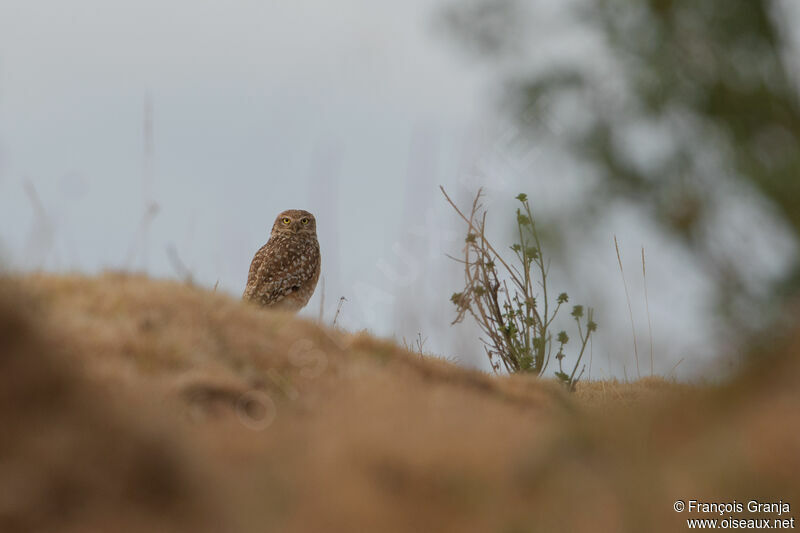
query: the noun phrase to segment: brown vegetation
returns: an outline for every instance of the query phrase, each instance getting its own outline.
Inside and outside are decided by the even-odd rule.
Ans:
[[[715,388],[683,386],[656,379],[633,384],[585,383],[571,396],[554,383],[523,376],[495,377],[410,353],[389,342],[327,329],[288,315],[264,311],[223,296],[182,285],[111,273],[100,278],[33,276],[0,282],[0,488],[0,531],[661,531],[684,530],[686,517],[671,510],[675,499],[789,501],[799,506],[800,393],[798,389],[800,341],[788,344],[729,384]]]

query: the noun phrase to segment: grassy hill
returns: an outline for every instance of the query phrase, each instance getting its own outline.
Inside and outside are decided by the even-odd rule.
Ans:
[[[268,312],[202,289],[130,275],[108,274],[96,278],[37,275],[7,278],[0,285],[0,531],[204,531],[227,532],[300,531],[684,531],[686,519],[701,516],[673,511],[675,500],[732,501],[788,501],[800,507],[800,359],[800,338],[780,343],[726,386],[694,387],[650,379],[630,384],[590,382],[570,396],[553,383],[524,377],[495,377],[408,352],[388,341],[328,329],[292,316]]]

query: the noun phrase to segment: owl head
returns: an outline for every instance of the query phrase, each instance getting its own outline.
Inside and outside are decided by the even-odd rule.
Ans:
[[[303,210],[286,210],[279,214],[275,221],[272,230],[272,235],[286,234],[293,235],[316,235],[316,222],[314,217],[310,212]]]

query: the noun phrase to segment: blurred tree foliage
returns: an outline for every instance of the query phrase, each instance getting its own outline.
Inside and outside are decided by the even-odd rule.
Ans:
[[[695,254],[706,273],[718,283],[721,308],[733,322],[754,323],[745,317],[771,310],[774,319],[781,306],[774,304],[799,292],[800,272],[796,246],[800,239],[800,110],[792,67],[798,64],[797,50],[791,46],[792,23],[779,3],[755,0],[665,0],[572,2],[574,21],[602,44],[583,60],[544,65],[529,59],[546,44],[535,25],[542,23],[536,3],[523,0],[474,0],[454,4],[444,18],[464,43],[499,65],[514,65],[505,69],[506,103],[525,128],[559,139],[574,157],[589,163],[599,178],[588,201],[595,210],[621,199],[637,206]],[[736,237],[740,227],[764,239],[779,231],[788,236],[788,249],[774,251],[785,256],[784,267],[763,284],[751,283],[760,276],[747,268],[749,256],[760,252]],[[567,108],[556,131],[542,126],[542,108],[556,114]],[[735,220],[755,212],[766,213],[768,220]]]

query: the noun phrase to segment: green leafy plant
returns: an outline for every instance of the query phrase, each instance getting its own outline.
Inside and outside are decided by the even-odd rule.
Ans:
[[[486,213],[481,204],[482,191],[478,191],[467,216],[450,198],[442,187],[445,198],[468,226],[463,258],[452,258],[464,265],[464,289],[452,295],[451,300],[456,307],[457,316],[453,324],[461,322],[470,314],[483,332],[482,342],[493,369],[497,372],[502,368],[511,373],[530,373],[541,376],[547,370],[554,353],[559,366],[554,375],[572,391],[586,369],[581,362],[592,334],[597,329],[593,309],[578,305],[573,306],[571,315],[575,323],[580,344],[574,364],[565,366],[565,348],[571,339],[565,330],[553,333],[555,319],[561,310],[569,301],[568,293],[562,291],[554,298],[548,283],[550,263],[545,257],[541,241],[527,196],[523,193],[516,197],[520,204],[516,211],[517,236],[510,248],[514,259],[508,263],[486,237]]]

